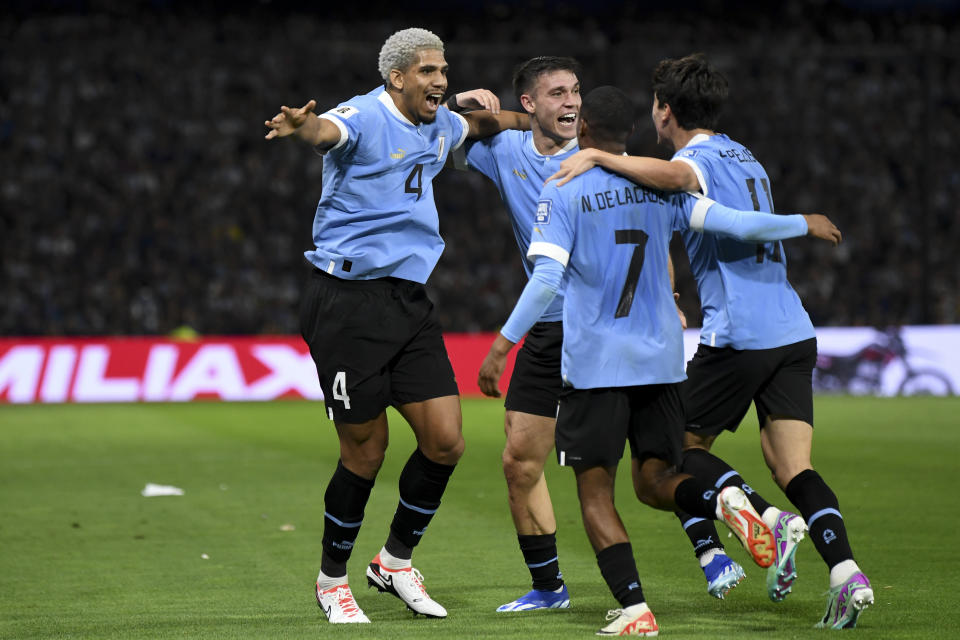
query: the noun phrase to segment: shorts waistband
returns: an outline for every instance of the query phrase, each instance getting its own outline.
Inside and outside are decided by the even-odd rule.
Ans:
[[[395,277],[386,277],[371,279],[359,279],[349,280],[335,276],[313,266],[312,273],[314,276],[319,277],[337,285],[348,288],[359,288],[382,287],[384,288],[402,286],[408,286],[417,287],[422,286],[420,283]]]

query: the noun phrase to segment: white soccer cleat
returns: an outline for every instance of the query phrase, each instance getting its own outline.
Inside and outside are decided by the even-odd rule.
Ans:
[[[718,496],[718,514],[740,541],[758,566],[765,568],[770,567],[774,563],[776,551],[773,534],[750,503],[744,492],[739,487],[729,486],[721,490]]]
[[[325,613],[330,623],[369,623],[370,621],[356,603],[348,584],[344,583],[324,590],[317,583],[316,592],[316,597],[318,605]]]
[[[658,635],[659,629],[655,619],[646,602],[622,609],[609,610],[606,618],[610,623],[598,631],[596,635],[603,636],[643,636],[652,637]]]
[[[396,570],[387,569],[381,565],[379,553],[370,563],[366,572],[369,586],[394,595],[403,601],[412,612],[429,617],[442,618],[447,616],[446,609],[429,597],[422,584],[423,576],[419,571],[412,567]]]

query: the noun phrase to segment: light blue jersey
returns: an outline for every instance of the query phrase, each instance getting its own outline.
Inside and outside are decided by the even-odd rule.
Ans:
[[[313,238],[316,248],[305,253],[306,258],[318,268],[342,279],[361,280],[390,277],[425,283],[442,253],[444,243],[439,234],[438,216],[433,196],[432,179],[443,167],[449,152],[463,144],[469,127],[462,117],[441,106],[434,122],[415,125],[404,116],[381,86],[365,95],[355,97],[319,116],[333,122],[342,133],[339,142],[326,153],[323,168],[323,188],[313,224]]]
[[[683,234],[693,274],[696,280],[704,318],[700,336],[701,343],[716,347],[728,346],[737,349],[768,349],[798,342],[815,336],[814,328],[798,296],[787,280],[785,255],[781,242],[755,244],[710,234],[702,234],[687,230]],[[687,162],[697,175],[703,195],[734,209],[774,212],[770,182],[763,167],[746,148],[722,134],[710,136],[699,134],[673,156],[673,160]]]
[[[559,169],[560,163],[578,150],[575,139],[554,155],[544,155],[537,151],[530,131],[508,130],[486,139],[466,143],[466,161],[468,167],[485,175],[494,182],[507,208],[516,240],[521,253],[524,270],[529,278],[533,269],[533,261],[527,257],[538,199],[545,180]],[[563,294],[559,293],[541,317],[540,321],[562,321]]]
[[[687,194],[667,194],[642,187],[604,169],[593,168],[558,189],[553,181],[545,187],[540,197],[529,255],[550,257],[566,266],[563,285],[565,290],[562,372],[565,383],[579,389],[628,386],[678,382],[684,379],[682,330],[672,295],[668,269],[669,242],[675,228],[686,229],[697,199]]]

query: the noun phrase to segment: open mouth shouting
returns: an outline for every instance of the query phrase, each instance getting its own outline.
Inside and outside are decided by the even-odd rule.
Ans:
[[[575,130],[577,119],[577,112],[568,112],[560,115],[557,119],[558,124],[561,129],[570,129]]]
[[[443,92],[433,92],[426,95],[426,101],[427,107],[429,111],[434,112],[439,108],[443,96]]]

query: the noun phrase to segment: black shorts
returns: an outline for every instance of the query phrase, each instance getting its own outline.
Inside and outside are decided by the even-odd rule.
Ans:
[[[688,431],[703,435],[716,435],[724,430],[735,431],[748,411],[751,401],[755,402],[758,421],[761,429],[768,417],[800,420],[813,426],[812,372],[816,363],[817,343],[815,337],[800,342],[776,348],[760,350],[736,350],[728,347],[718,348],[700,344],[696,353],[687,366],[687,381],[682,384],[682,391]]]
[[[308,278],[300,308],[301,333],[307,343],[316,366],[329,418],[341,423],[361,423],[377,417],[385,408],[459,393],[433,306],[422,284],[394,278],[356,281],[343,280],[314,269]]]
[[[505,400],[505,407],[508,410],[552,418],[557,416],[557,402],[562,389],[561,362],[563,337],[562,322],[538,322],[529,331],[517,355]]]
[[[679,465],[682,448],[684,420],[680,395],[680,383],[580,390],[569,388],[561,393],[556,429],[556,449],[559,464],[573,467],[616,466],[623,454],[625,442],[629,441],[633,457],[641,462],[651,457],[666,461],[672,465]]]

